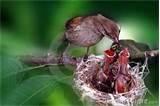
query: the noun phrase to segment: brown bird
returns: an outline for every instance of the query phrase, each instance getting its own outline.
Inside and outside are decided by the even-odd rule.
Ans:
[[[58,49],[58,51],[63,53],[67,47],[68,45],[68,43],[76,45],[83,47],[87,47],[87,51],[86,56],[88,55],[89,47],[94,45],[100,41],[104,36],[108,37],[114,41],[114,42],[118,42],[119,38],[120,29],[117,23],[105,17],[100,14],[93,16],[82,16],[73,18],[68,21],[65,26],[66,28],[66,32],[65,30],[63,41],[63,45],[61,45]]]

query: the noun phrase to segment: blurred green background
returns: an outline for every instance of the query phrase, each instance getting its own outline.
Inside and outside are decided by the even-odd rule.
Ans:
[[[115,1],[117,0],[109,1],[86,1],[74,0],[70,1],[66,0],[62,1],[18,1],[6,1],[4,0],[0,2],[1,12],[0,42],[1,62],[2,69],[1,73],[2,80],[1,84],[2,89],[1,91],[2,103],[15,104],[27,105],[28,104],[40,105],[67,106],[81,106],[80,98],[75,93],[70,84],[66,83],[66,81],[57,81],[62,78],[68,77],[72,78],[72,67],[54,67],[50,68],[34,69],[31,71],[24,71],[23,69],[29,67],[17,61],[15,57],[21,55],[42,54],[46,54],[49,52],[53,53],[59,43],[59,39],[63,36],[65,22],[71,18],[76,16],[97,14],[99,13],[116,21],[121,25],[120,39],[132,39],[136,41],[148,44],[152,49],[158,49],[159,40],[158,31],[158,1]],[[152,106],[158,105],[158,58],[149,67],[151,72],[146,79],[146,84],[150,91],[152,95],[148,94],[149,106],[154,105]],[[90,53],[101,54],[103,50],[110,46],[110,41],[103,40],[93,47]],[[85,48],[75,47],[74,46],[69,49],[69,54],[77,56],[82,56],[85,52]],[[43,87],[50,80],[55,83],[56,87],[55,86]],[[39,89],[44,87],[44,89],[39,90]],[[7,76],[13,76],[8,78]]]

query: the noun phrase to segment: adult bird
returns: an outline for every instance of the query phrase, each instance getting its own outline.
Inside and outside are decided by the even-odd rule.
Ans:
[[[83,47],[87,47],[87,51],[85,55],[86,58],[88,56],[89,48],[94,45],[98,43],[104,36],[109,38],[114,41],[112,42],[117,42],[119,41],[119,37],[120,29],[119,25],[115,22],[105,17],[100,14],[96,15],[90,16],[82,16],[73,18],[68,21],[67,22],[65,26],[66,30],[64,34],[62,45],[59,46],[58,49],[59,54],[60,52],[63,53],[66,49],[69,43],[72,44],[77,45]]]

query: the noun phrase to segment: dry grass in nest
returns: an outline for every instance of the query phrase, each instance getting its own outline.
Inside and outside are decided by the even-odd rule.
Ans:
[[[144,83],[144,78],[149,71],[147,67],[147,57],[144,64],[140,66],[138,63],[134,63],[137,65],[130,67],[131,68],[130,72],[132,77],[136,83],[135,85],[130,91],[122,93],[108,93],[100,91],[95,88],[91,82],[92,82],[93,78],[92,78],[97,71],[100,67],[98,63],[102,61],[103,57],[104,56],[99,56],[91,55],[85,63],[83,60],[78,64],[77,63],[77,68],[75,73],[74,76],[74,80],[75,86],[74,86],[76,90],[80,96],[82,101],[87,105],[96,106],[136,106],[142,102],[146,93],[147,89]]]

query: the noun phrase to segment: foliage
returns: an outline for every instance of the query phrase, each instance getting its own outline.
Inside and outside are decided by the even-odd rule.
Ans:
[[[58,72],[59,70],[57,72],[56,74],[56,70],[54,70],[55,74],[51,74],[49,76],[49,72],[45,72],[41,73],[42,72],[36,73],[38,72],[31,72],[34,71],[41,71],[44,69],[29,70],[31,69],[25,70],[26,66],[22,65],[16,58],[8,56],[9,55],[1,55],[1,64],[2,68],[1,71],[2,75],[1,88],[1,94],[2,104],[5,105],[16,105],[14,106],[21,105],[34,105],[43,104],[47,105],[48,104],[44,101],[48,101],[47,98],[48,97],[51,99],[52,98],[59,98],[57,92],[61,92],[65,89],[63,88],[64,86],[66,90],[67,89],[69,90],[68,94],[72,90],[70,82],[71,82],[72,76],[68,75],[68,76]],[[61,86],[62,88],[59,88],[62,90],[55,89],[57,88],[57,84]],[[54,97],[53,96],[52,92],[56,92],[54,94],[58,96]],[[76,98],[76,95],[73,91],[72,96],[73,94]],[[61,98],[64,98],[69,94],[65,95]],[[78,100],[75,100],[74,103],[79,102]],[[52,97],[51,97],[48,95],[52,95]],[[71,103],[67,105],[72,105]],[[68,98],[71,99],[73,98]],[[51,103],[53,102],[48,102]]]
[[[108,1],[110,2],[100,1],[102,2],[97,1],[93,2],[89,1],[56,1],[52,2],[50,1],[46,2],[42,1],[41,2],[33,1],[8,1],[2,0],[0,3],[1,12],[0,43],[0,72],[1,78],[0,87],[1,91],[0,94],[1,100],[0,102],[4,105],[34,105],[38,105],[73,106],[82,105],[79,98],[74,91],[72,87],[72,79],[73,69],[69,67],[61,67],[37,68],[25,65],[20,62],[16,57],[22,55],[39,54],[46,54],[49,52],[53,53],[53,52],[59,44],[60,35],[63,35],[65,22],[72,17],[81,15],[92,14],[100,13],[106,16],[114,17],[114,19],[118,20],[122,27],[121,34],[121,38],[127,38],[132,39],[136,41],[146,43],[153,48],[158,48],[158,3],[155,1],[130,2],[124,1]],[[149,89],[153,95],[154,99],[149,95],[149,100],[157,102],[158,98],[158,62],[156,59],[149,67],[151,71],[149,75],[146,79],[146,84]],[[68,49],[70,54],[76,56],[81,56],[85,53],[85,49],[72,46]],[[98,49],[102,47],[106,49],[106,45],[103,45],[101,41],[99,44],[93,47],[91,53],[98,54],[103,52]],[[105,44],[110,45],[106,42],[105,40]]]

